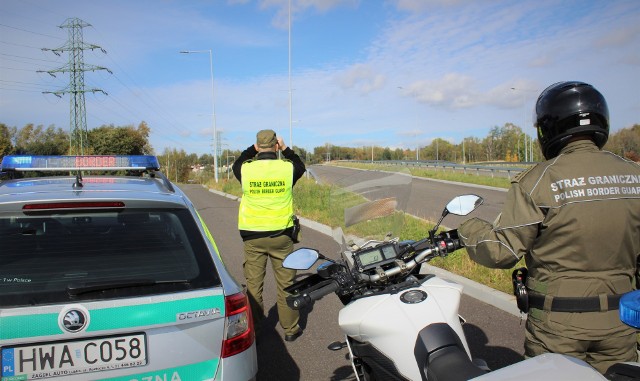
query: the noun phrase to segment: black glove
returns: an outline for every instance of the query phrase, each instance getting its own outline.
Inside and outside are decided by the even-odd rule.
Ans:
[[[454,229],[449,231],[443,232],[436,236],[436,240],[440,249],[444,253],[449,253],[454,251],[464,246],[463,245],[460,239],[459,240],[457,229]]]
[[[445,232],[441,232],[437,237],[440,239],[446,239],[457,240],[459,239],[457,229],[453,229]]]

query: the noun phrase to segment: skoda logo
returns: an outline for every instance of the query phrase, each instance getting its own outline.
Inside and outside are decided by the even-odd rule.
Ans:
[[[67,311],[62,318],[62,326],[68,331],[72,333],[78,332],[85,328],[87,324],[87,317],[84,312],[79,309],[72,309]]]

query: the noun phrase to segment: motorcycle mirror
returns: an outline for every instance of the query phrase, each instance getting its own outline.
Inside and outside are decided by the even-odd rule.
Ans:
[[[483,198],[479,196],[471,194],[458,196],[451,200],[447,205],[445,210],[449,213],[460,216],[464,216],[470,213],[483,203]]]
[[[309,248],[301,248],[294,251],[286,257],[283,263],[283,267],[296,270],[304,270],[308,269],[317,261],[321,254],[316,250]]]
[[[471,194],[468,194],[455,197],[448,203],[443,211],[441,216],[439,220],[432,230],[429,232],[430,238],[434,235],[443,220],[448,214],[452,214],[460,216],[464,216],[470,213],[483,203],[483,198],[479,196]]]

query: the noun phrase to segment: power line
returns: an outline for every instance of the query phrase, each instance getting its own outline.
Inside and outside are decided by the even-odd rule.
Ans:
[[[34,49],[38,49],[39,50],[41,48],[27,45],[14,43],[0,40],[0,43],[16,46],[30,48]]]
[[[170,114],[166,113],[166,107],[160,104],[142,87],[137,84],[134,78],[129,75],[108,53],[107,56],[134,85],[140,91],[134,91],[116,75],[114,75],[115,79],[121,84],[146,106],[159,117],[170,125],[176,125],[184,127],[180,122],[173,118]],[[153,105],[149,104],[144,98],[139,95],[141,92]]]
[[[0,87],[0,89],[10,91],[28,92],[37,93],[42,93],[42,91],[36,90],[18,89],[2,87]]]
[[[8,28],[25,32],[43,36],[52,38],[57,39],[62,39],[61,37],[50,35],[45,34],[28,30],[0,23],[0,26]]]
[[[27,82],[19,81],[1,80],[0,78],[0,82],[11,84],[16,84],[31,85],[41,87],[45,87],[41,84],[39,83]]]
[[[60,61],[51,60],[41,59],[34,58],[16,55],[8,54],[4,53],[0,53],[0,55],[8,57],[11,57],[25,59],[37,61],[49,62],[56,63],[60,63]],[[18,62],[23,62],[25,61],[12,60]],[[25,62],[26,63],[28,63],[29,62]],[[13,59],[8,59],[11,60]]]
[[[132,116],[142,121],[146,119],[147,121],[150,119],[140,117],[136,112],[127,105],[121,102],[115,97],[110,96],[105,99],[114,103],[122,109],[129,113]],[[95,105],[98,107],[101,107],[107,110],[110,114],[114,114],[119,116],[123,119],[128,119],[120,113],[108,107],[104,102],[101,102]],[[168,140],[172,141],[180,146],[182,144],[167,134],[159,133],[157,129],[152,128],[152,133],[162,136]],[[131,88],[130,88],[123,82],[114,74],[114,77],[126,88],[130,91],[135,94]],[[160,115],[166,122],[173,126],[177,124],[173,124],[165,119]],[[146,105],[150,107],[141,97],[137,96]]]

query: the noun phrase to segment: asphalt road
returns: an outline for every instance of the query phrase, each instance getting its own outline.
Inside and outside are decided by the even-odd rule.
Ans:
[[[504,203],[506,191],[490,187],[471,185],[466,185],[444,181],[424,179],[414,177],[411,186],[411,195],[407,207],[407,212],[415,216],[436,222],[440,216],[445,205],[455,196],[465,194],[476,194],[484,199],[483,205],[475,211],[471,216],[479,217],[492,222],[499,213]],[[333,183],[349,177],[355,169],[331,166],[311,166],[308,171],[316,180],[322,183]],[[453,227],[457,226],[468,217],[451,216],[446,217],[444,224]],[[388,174],[376,171],[367,171],[373,177],[385,176]]]
[[[278,323],[275,305],[275,282],[270,268],[267,273],[264,294],[267,318],[257,342],[259,372],[258,381],[298,381],[355,380],[346,351],[331,351],[326,348],[332,341],[342,341],[342,335],[337,323],[338,312],[342,306],[337,297],[330,295],[315,303],[312,310],[303,310],[301,314],[301,326],[305,333],[294,342],[288,343],[283,340],[284,333]],[[484,359],[493,370],[509,365],[522,359],[524,335],[524,326],[516,316],[464,295],[461,302],[460,313],[467,321],[464,328],[473,356]],[[192,201],[207,224],[212,233],[226,265],[238,283],[243,283],[242,266],[242,243],[237,228],[238,201],[210,192],[199,185],[182,185],[181,187]],[[469,188],[454,184],[418,180],[414,184],[413,199],[409,207],[411,212],[423,217],[432,219],[439,214],[446,202],[454,195],[466,193],[475,193],[485,197],[485,204],[481,209],[488,209],[486,219],[494,218],[504,197],[504,192],[481,188]],[[338,247],[330,237],[312,229],[303,228],[302,242],[295,247],[312,247],[332,256],[338,252]],[[325,168],[325,176],[342,176],[335,168],[313,167],[318,177]]]

